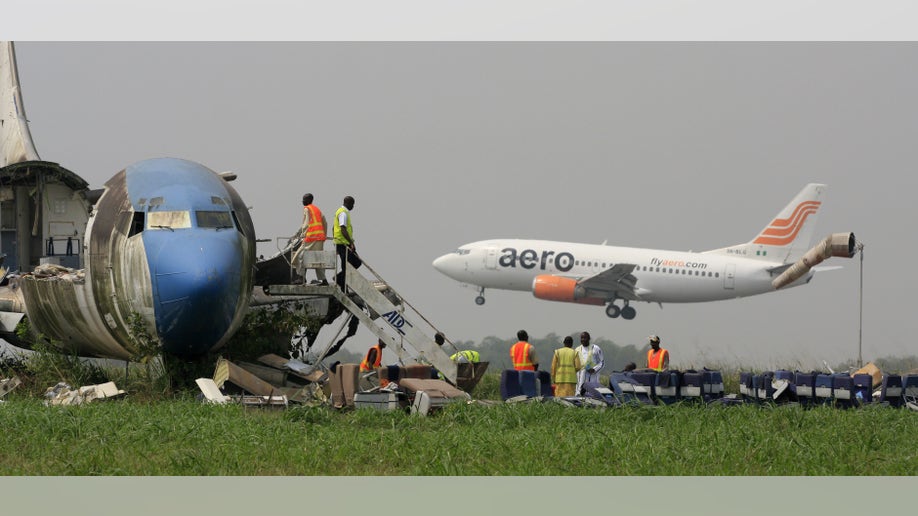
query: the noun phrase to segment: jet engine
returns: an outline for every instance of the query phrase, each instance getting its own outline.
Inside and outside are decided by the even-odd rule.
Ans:
[[[833,256],[851,258],[856,252],[856,241],[853,233],[836,233],[828,236],[810,250],[799,260],[792,265],[780,275],[773,280],[772,284],[775,289],[779,289],[798,279],[809,271],[812,267]]]
[[[534,278],[532,291],[535,297],[540,299],[565,302],[570,302],[595,305],[604,305],[606,300],[599,298],[587,297],[587,290],[574,279],[552,275],[539,275]]]

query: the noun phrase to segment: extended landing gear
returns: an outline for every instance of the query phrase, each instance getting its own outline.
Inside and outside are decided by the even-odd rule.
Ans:
[[[479,295],[475,298],[475,303],[480,306],[484,304],[485,303],[484,292],[484,287],[481,287],[479,291]]]
[[[606,315],[611,318],[616,318],[620,316],[626,320],[631,320],[635,318],[636,314],[636,310],[630,306],[628,301],[626,300],[621,308],[616,305],[614,299],[606,306]]]

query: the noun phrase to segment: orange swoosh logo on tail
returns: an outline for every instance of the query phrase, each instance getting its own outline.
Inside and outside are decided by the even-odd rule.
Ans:
[[[792,243],[810,215],[816,213],[821,203],[818,201],[806,201],[799,204],[794,210],[790,217],[783,219],[776,219],[752,242],[756,244],[778,246],[784,246]]]

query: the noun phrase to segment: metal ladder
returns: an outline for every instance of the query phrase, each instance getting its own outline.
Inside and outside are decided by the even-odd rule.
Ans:
[[[449,356],[431,337],[438,331],[421,313],[401,296],[374,270],[364,261],[361,269],[370,272],[372,280],[345,262],[345,291],[338,287],[334,280],[335,264],[337,256],[334,250],[303,251],[306,269],[323,268],[332,270],[332,282],[328,285],[270,285],[269,290],[271,296],[320,296],[333,297],[350,313],[359,319],[361,323],[396,353],[402,363],[426,363],[436,368],[447,381],[455,385],[457,381],[457,364]],[[335,342],[337,335],[326,347],[320,357],[320,361]],[[412,353],[406,348],[406,344],[416,352]]]

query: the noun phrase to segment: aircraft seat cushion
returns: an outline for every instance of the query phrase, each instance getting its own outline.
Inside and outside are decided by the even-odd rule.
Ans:
[[[467,393],[442,380],[434,379],[407,378],[398,384],[411,395],[421,391],[427,392],[429,396],[434,397],[453,398],[468,397]]]
[[[522,393],[528,397],[534,397],[538,396],[538,390],[536,381],[537,379],[536,371],[520,370],[519,372],[519,382]]]
[[[520,384],[518,371],[514,369],[506,369],[501,372],[500,387],[501,396],[504,401],[522,395],[522,390]]]
[[[536,372],[539,386],[539,395],[543,397],[552,397],[553,395],[551,384],[552,384],[550,372],[545,370],[541,370]]]

